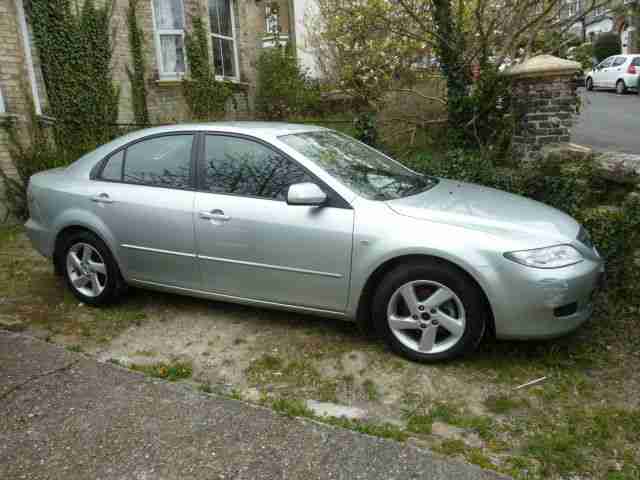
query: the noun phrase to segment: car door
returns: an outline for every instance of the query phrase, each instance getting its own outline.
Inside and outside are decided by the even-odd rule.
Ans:
[[[114,153],[105,161],[91,186],[92,209],[116,240],[119,258],[128,278],[140,281],[190,288],[198,288],[200,283],[195,257],[195,237],[193,227],[193,209],[195,193],[192,172],[195,162],[193,145],[196,137],[193,133],[178,133],[151,137],[140,140]]]
[[[594,69],[593,78],[594,86],[599,87],[607,87],[607,75],[609,72],[609,68],[613,61],[614,57],[609,57],[602,62]]]
[[[205,135],[202,142],[199,187],[195,202],[197,251],[204,290],[238,297],[343,312],[347,306],[351,259],[354,213],[347,203],[313,177],[298,163],[266,144],[246,137],[223,135]],[[286,193],[291,184],[309,181],[318,184],[330,197],[329,203],[322,206],[297,206],[286,204]]]

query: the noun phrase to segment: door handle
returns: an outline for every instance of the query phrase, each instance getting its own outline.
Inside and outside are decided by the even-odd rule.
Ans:
[[[115,202],[111,199],[108,194],[104,193],[103,193],[90,197],[92,201],[97,203],[110,204]]]
[[[206,220],[212,220],[221,222],[225,222],[231,220],[230,216],[224,214],[222,210],[217,209],[209,212],[205,211],[201,211],[199,214],[199,218]]]

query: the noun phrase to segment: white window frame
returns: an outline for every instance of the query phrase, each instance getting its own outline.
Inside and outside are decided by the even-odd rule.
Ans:
[[[42,115],[42,105],[38,89],[35,69],[33,59],[30,34],[25,13],[23,0],[15,0],[15,3],[18,16],[18,20],[23,44],[25,59],[29,81],[31,88],[31,93],[34,104],[35,112],[38,116]],[[2,97],[0,93],[0,103],[2,103]]]
[[[2,92],[2,88],[0,86],[0,114],[2,114],[6,112],[6,109],[4,101]]]
[[[185,29],[162,29],[157,27],[156,20],[156,15],[155,11],[154,0],[150,0],[151,4],[151,10],[153,19],[154,39],[156,54],[156,59],[158,67],[158,71],[160,80],[181,80],[185,75],[188,70],[188,63],[185,40]],[[184,54],[185,72],[163,72],[163,64],[161,40],[160,40],[163,35],[181,36],[183,42]],[[183,26],[186,26],[186,21],[184,4],[184,0],[180,0],[182,15],[182,22]]]
[[[236,28],[235,7],[234,0],[229,0],[230,17],[232,30],[232,36],[230,37],[223,35],[213,33],[212,30],[211,25],[209,25],[211,49],[213,55],[212,60],[215,67],[215,45],[214,38],[227,40],[231,40],[233,45],[233,56],[235,76],[221,75],[214,71],[216,80],[221,81],[225,80],[237,83],[240,81],[239,62],[237,43]],[[211,20],[211,15],[209,9],[210,7],[208,3],[207,12],[209,16]]]

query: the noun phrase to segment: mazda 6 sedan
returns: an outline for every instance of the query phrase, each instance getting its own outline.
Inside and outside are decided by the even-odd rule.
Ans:
[[[53,260],[55,271],[63,276],[72,292],[84,303],[99,306],[113,302],[131,285],[218,300],[301,312],[356,321],[366,330],[375,330],[395,352],[417,361],[445,360],[472,351],[487,333],[503,339],[535,339],[559,336],[575,329],[592,314],[592,300],[603,271],[603,262],[585,230],[568,215],[537,202],[489,188],[418,174],[383,154],[347,136],[325,128],[275,123],[234,122],[160,127],[129,134],[91,152],[69,166],[33,175],[28,190],[30,217],[25,227],[36,250]]]

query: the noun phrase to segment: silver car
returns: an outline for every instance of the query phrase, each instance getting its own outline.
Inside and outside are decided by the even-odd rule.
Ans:
[[[82,303],[104,305],[116,300],[128,285],[251,305],[283,309],[351,320],[381,335],[395,352],[417,361],[437,361],[472,351],[487,333],[506,340],[556,337],[576,329],[592,314],[592,301],[604,264],[586,231],[568,215],[537,202],[489,188],[417,174],[379,152],[344,135],[325,128],[273,123],[229,123],[164,126],[132,133],[89,153],[68,167],[33,175],[28,190],[30,217],[25,227],[35,248],[54,263],[55,268]]]

